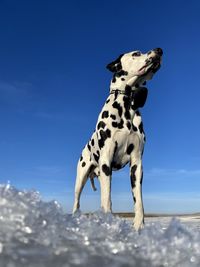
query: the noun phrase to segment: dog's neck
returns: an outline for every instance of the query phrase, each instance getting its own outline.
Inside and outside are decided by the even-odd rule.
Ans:
[[[138,88],[143,86],[141,85],[145,82],[141,79],[138,79],[138,76],[135,76],[131,78],[130,77],[122,78],[124,80],[119,79],[119,77],[116,81],[113,79],[111,80],[110,87],[110,94],[113,91],[117,90],[121,92],[125,92],[129,87],[128,91],[131,88],[132,91],[136,90]]]
[[[139,108],[143,107],[145,103],[147,98],[148,92],[147,88],[140,86],[141,87],[136,86],[132,86],[126,85],[124,89],[114,89],[110,88],[110,93],[109,98],[112,102],[116,101],[120,104],[125,107],[125,106],[135,111]]]

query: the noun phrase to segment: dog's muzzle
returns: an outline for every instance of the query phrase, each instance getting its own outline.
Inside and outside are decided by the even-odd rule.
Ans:
[[[163,54],[163,50],[160,48],[156,48],[152,50],[157,54],[157,55],[161,57]]]
[[[163,54],[163,50],[160,48],[153,49],[154,53],[155,51],[155,56],[150,58],[147,60],[147,64],[151,64],[153,65],[149,68],[148,72],[151,71],[154,73],[157,72],[161,65],[161,59]]]

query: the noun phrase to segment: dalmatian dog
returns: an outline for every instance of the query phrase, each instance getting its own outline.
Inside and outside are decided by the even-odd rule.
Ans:
[[[163,52],[161,48],[156,48],[144,54],[139,51],[134,51],[120,55],[116,60],[107,65],[107,69],[113,73],[113,77],[110,86],[110,92],[100,113],[97,121],[96,128],[91,138],[84,148],[78,162],[77,171],[77,175],[75,187],[75,198],[73,212],[74,214],[80,207],[80,196],[86,182],[90,178],[93,190],[95,190],[94,179],[95,177],[99,178],[101,194],[101,207],[104,212],[112,212],[111,195],[111,183],[112,171],[121,169],[128,163],[130,163],[130,177],[135,209],[134,227],[137,231],[144,226],[144,213],[142,195],[142,180],[143,176],[142,163],[142,157],[145,140],[145,134],[143,128],[142,118],[138,109],[144,106],[147,96],[148,91],[143,85],[150,80],[160,67]]]

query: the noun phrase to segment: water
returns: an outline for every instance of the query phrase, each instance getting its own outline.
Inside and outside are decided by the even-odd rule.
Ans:
[[[9,185],[0,185],[0,267],[51,267],[92,266],[101,267],[105,266],[126,267],[130,266],[145,267],[159,266],[180,267],[200,266],[200,234],[198,222],[188,223],[182,223],[175,219],[169,221],[156,219],[147,222],[144,229],[139,233],[135,232],[130,221],[119,218],[110,214],[106,215],[99,211],[88,217],[82,214],[77,215],[74,217],[68,214],[64,214],[61,207],[56,201],[50,202],[44,202],[37,191],[20,191]]]

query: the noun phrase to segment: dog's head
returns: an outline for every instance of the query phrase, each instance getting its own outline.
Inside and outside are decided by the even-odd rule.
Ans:
[[[143,54],[139,51],[134,51],[120,55],[116,60],[107,65],[107,69],[114,73],[113,78],[111,82],[111,89],[124,89],[126,85],[133,87],[142,85],[146,81],[151,79],[156,72],[161,66],[161,61],[163,52],[161,48],[157,48]]]

